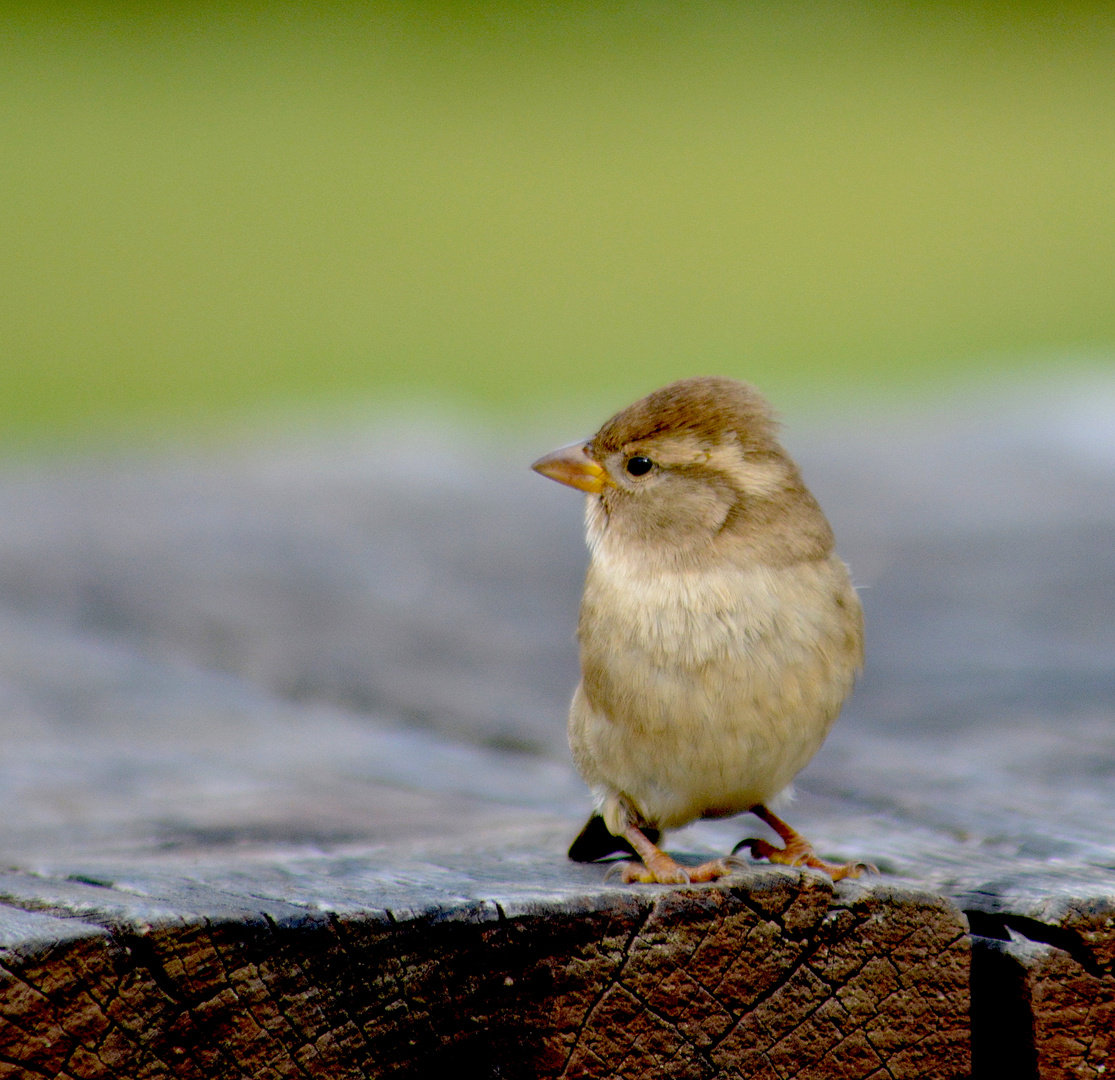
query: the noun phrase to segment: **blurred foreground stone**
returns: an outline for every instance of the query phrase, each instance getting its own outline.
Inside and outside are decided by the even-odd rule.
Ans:
[[[1115,395],[1102,385],[1042,401],[787,433],[864,592],[870,659],[861,687],[785,813],[828,856],[876,863],[880,877],[849,884],[758,865],[721,885],[680,890],[622,887],[563,856],[589,805],[564,751],[564,708],[577,674],[572,634],[584,560],[577,497],[526,472],[526,463],[549,445],[511,450],[393,430],[363,441],[278,446],[206,460],[13,464],[0,474],[0,1076],[88,1077],[523,1076],[811,1077],[1104,1076],[1115,1060]],[[694,826],[669,838],[669,848],[694,861],[764,827],[743,818]]]

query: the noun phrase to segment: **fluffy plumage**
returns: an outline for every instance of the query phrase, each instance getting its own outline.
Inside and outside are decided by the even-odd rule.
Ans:
[[[627,871],[627,880],[709,880],[732,869],[724,859],[687,872],[654,845],[658,832],[696,820],[753,810],[783,835],[784,850],[753,840],[752,853],[795,865],[815,865],[841,878],[861,868],[823,864],[801,838],[764,807],[815,754],[839,712],[862,662],[862,612],[845,565],[835,556],[829,524],[777,437],[777,427],[766,400],[751,386],[725,378],[696,378],[673,383],[617,413],[587,442],[554,452],[533,465],[541,473],[586,491],[587,536],[591,554],[578,627],[583,675],[570,707],[569,736],[575,763],[595,793],[607,834],[591,821],[574,845],[570,857],[586,859],[628,848],[644,860]]]

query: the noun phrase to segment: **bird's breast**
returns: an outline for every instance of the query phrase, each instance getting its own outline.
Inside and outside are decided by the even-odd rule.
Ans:
[[[600,790],[622,792],[647,820],[669,828],[710,812],[739,811],[780,791],[817,751],[849,691],[862,659],[862,615],[845,567],[835,558],[790,567],[716,570],[693,574],[640,575],[593,564],[587,577],[579,629],[583,680],[570,714],[570,740],[577,763],[589,783]]]
[[[607,665],[637,658],[644,664],[679,672],[744,661],[759,663],[773,650],[780,665],[812,654],[830,642],[844,639],[860,624],[859,604],[842,563],[834,558],[782,567],[726,568],[679,572],[640,573],[637,569],[593,561],[587,577],[578,630],[583,656]]]

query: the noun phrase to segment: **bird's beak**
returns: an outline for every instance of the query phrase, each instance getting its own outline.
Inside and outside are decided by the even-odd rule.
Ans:
[[[599,494],[605,486],[611,486],[612,482],[603,468],[589,453],[587,443],[581,442],[560,448],[534,462],[530,468],[545,476],[567,485],[592,494]]]

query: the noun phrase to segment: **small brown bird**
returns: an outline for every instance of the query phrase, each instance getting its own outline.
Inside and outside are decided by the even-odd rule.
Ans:
[[[845,565],[835,556],[832,529],[780,442],[769,405],[753,387],[724,377],[681,379],[614,415],[591,440],[562,448],[533,463],[536,472],[586,492],[587,539],[591,554],[578,626],[582,675],[570,708],[569,739],[575,763],[597,798],[597,811],[569,850],[571,859],[588,861],[632,850],[642,861],[625,867],[624,881],[675,883],[714,880],[732,871],[732,860],[718,859],[686,871],[656,845],[661,833],[701,818],[717,818],[750,811],[775,828],[785,847],[754,839],[742,842],[754,855],[783,865],[817,867],[837,879],[860,874],[864,864],[831,865],[816,857],[810,844],[764,805],[791,782],[819,749],[851,689],[863,657],[863,613]]]

